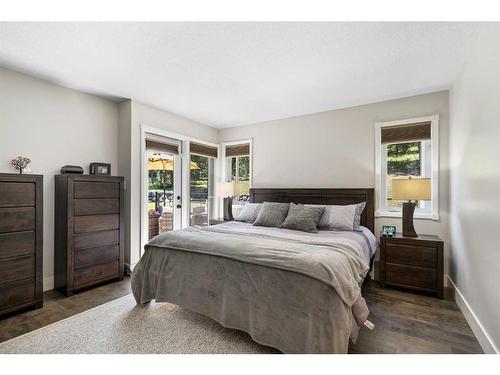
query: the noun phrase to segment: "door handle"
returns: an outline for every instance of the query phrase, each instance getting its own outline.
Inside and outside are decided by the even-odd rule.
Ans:
[[[180,209],[182,207],[181,204],[177,204],[176,207],[178,209]]]

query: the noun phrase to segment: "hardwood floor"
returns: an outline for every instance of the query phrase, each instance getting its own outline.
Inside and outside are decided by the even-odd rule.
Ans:
[[[0,342],[4,341],[69,317],[131,293],[129,276],[124,279],[125,280],[104,284],[95,288],[83,291],[67,298],[55,290],[44,292],[44,306],[40,309],[28,311],[17,315],[13,315],[0,320]]]
[[[430,296],[392,289],[381,289],[375,281],[368,281],[363,287],[363,294],[370,310],[369,320],[375,324],[375,330],[362,329],[356,344],[350,346],[349,352],[362,354],[371,353],[379,354],[400,353],[422,354],[447,353],[484,353],[465,319],[454,300],[451,289],[445,289],[445,296],[443,300]]]
[[[363,286],[363,293],[371,312],[369,319],[376,325],[373,331],[363,328],[356,344],[350,346],[349,353],[482,353],[481,348],[455,302],[449,290],[445,291],[445,299],[441,300],[428,296],[391,289],[381,289],[376,282],[370,281]],[[44,292],[44,308],[37,310],[29,311],[0,320],[0,342],[4,341],[118,298],[130,293],[130,282],[128,276],[122,281],[109,283],[65,298],[55,291]]]

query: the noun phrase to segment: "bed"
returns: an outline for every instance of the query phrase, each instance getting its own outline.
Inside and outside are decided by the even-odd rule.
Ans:
[[[316,234],[284,229],[255,226],[237,221],[201,228],[190,228],[164,233],[152,239],[145,247],[145,252],[134,269],[131,280],[133,293],[138,305],[153,301],[174,303],[188,309],[208,316],[226,327],[245,331],[258,343],[273,347],[285,353],[347,353],[349,340],[357,337],[359,328],[368,315],[368,309],[361,295],[361,285],[370,268],[378,243],[373,233],[374,223],[374,210],[373,189],[250,189],[250,201],[257,203],[265,201],[325,205],[343,205],[366,202],[366,207],[361,216],[361,231],[320,231]]]

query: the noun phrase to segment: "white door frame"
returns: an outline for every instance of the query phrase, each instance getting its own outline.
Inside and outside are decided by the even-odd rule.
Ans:
[[[182,191],[182,180],[183,182],[182,172],[184,168],[182,164],[183,159],[181,154],[174,156],[173,187],[173,230],[182,229],[182,222],[183,214],[182,209],[183,204]],[[181,208],[176,208],[180,203]],[[177,199],[177,196],[180,196],[180,200]]]
[[[220,145],[215,143],[210,142],[158,128],[152,127],[144,123],[140,123],[140,129],[141,135],[140,139],[141,145],[141,171],[140,175],[141,195],[141,218],[140,227],[141,251],[148,242],[147,227],[148,213],[146,201],[146,192],[148,188],[147,181],[144,177],[147,172],[147,163],[145,142],[146,138],[146,134],[151,134],[181,141],[181,153],[179,157],[181,161],[181,169],[182,173],[181,180],[181,228],[187,228],[190,224],[189,220],[190,214],[189,196],[190,180],[190,141],[218,148],[218,155],[220,155],[221,149]],[[214,174],[215,178],[215,182],[219,180],[219,176],[220,172],[219,163],[215,162],[214,165],[215,169]],[[173,204],[177,204],[176,199]]]

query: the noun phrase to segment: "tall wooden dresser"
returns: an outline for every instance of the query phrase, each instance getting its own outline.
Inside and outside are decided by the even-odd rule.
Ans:
[[[0,316],[25,308],[32,307],[39,308],[43,306],[42,264],[43,260],[43,175],[0,174]]]
[[[88,175],[75,175],[67,174],[55,176],[55,288],[67,296],[72,295],[75,291],[95,285],[102,282],[117,279],[123,279],[124,257],[124,177]]]

